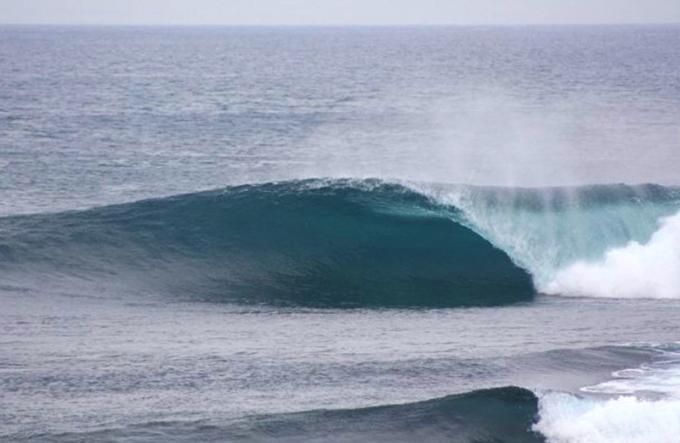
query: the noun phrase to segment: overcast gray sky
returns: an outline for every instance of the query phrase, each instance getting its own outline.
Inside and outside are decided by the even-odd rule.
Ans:
[[[0,0],[0,23],[98,24],[237,24],[291,25],[298,24],[480,24],[575,23],[629,23],[680,22],[680,0]]]

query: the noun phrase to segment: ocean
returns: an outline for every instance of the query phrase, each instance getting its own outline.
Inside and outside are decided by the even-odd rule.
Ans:
[[[122,27],[1,26],[0,34],[0,440],[54,442],[259,442],[676,443],[680,441],[680,66],[680,25],[604,26],[406,27]]]

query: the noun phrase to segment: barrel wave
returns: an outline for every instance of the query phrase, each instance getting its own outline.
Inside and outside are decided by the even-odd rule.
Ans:
[[[319,307],[442,307],[498,305],[532,299],[534,292],[531,277],[500,250],[458,220],[461,214],[455,207],[439,203],[404,186],[373,181],[331,181],[310,180],[274,184],[252,185],[64,213],[13,217],[1,219],[0,267],[6,285],[16,288],[47,287],[64,292],[106,292],[161,293],[183,298],[254,304]]]
[[[680,298],[680,214],[680,189],[653,185],[609,185],[535,189],[413,183],[393,183],[376,180],[307,180],[242,186],[70,212],[0,218],[0,265],[4,286],[17,289],[44,288],[70,293],[153,293],[185,299],[235,303],[332,308],[359,307],[431,307],[492,306],[532,300],[536,292],[556,295],[643,298]]]

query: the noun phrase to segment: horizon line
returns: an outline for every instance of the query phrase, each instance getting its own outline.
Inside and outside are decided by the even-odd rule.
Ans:
[[[277,23],[174,23],[156,23],[152,22],[142,23],[134,23],[76,22],[72,23],[66,22],[59,23],[49,22],[0,22],[0,26],[71,27],[195,27],[207,27],[276,28],[355,28],[378,27],[382,28],[415,27],[537,27],[560,26],[655,26],[662,25],[669,26],[680,25],[680,21],[667,21],[637,22],[631,21],[629,22],[527,22],[505,23],[486,22],[472,23]]]

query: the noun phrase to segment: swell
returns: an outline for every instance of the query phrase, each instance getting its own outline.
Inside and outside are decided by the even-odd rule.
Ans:
[[[84,211],[1,218],[0,269],[7,285],[74,292],[82,290],[169,293],[185,298],[246,303],[320,307],[401,307],[486,306],[530,300],[534,292],[531,278],[504,253],[459,221],[461,214],[455,207],[438,203],[403,186],[368,180],[359,182],[311,180],[273,184],[251,185],[92,209]]]
[[[680,298],[680,215],[669,217],[680,210],[680,189],[653,185],[602,185],[571,188],[517,189],[418,183],[392,184],[374,180],[309,180],[243,186],[73,212],[0,218],[0,268],[3,288],[35,288],[71,292],[163,293],[191,299],[311,307],[432,307],[487,306],[531,300],[536,291],[560,295],[607,297]]]
[[[41,440],[62,442],[90,440],[141,441],[161,441],[176,442],[193,441],[296,442],[300,441],[313,442],[411,442],[416,441],[474,443],[536,443],[545,441],[543,437],[531,430],[538,410],[538,400],[532,392],[518,387],[482,390],[415,403],[343,410],[323,410],[253,417],[230,424],[220,425],[204,422],[171,422],[151,423],[119,429],[104,430],[85,434],[42,435]]]

